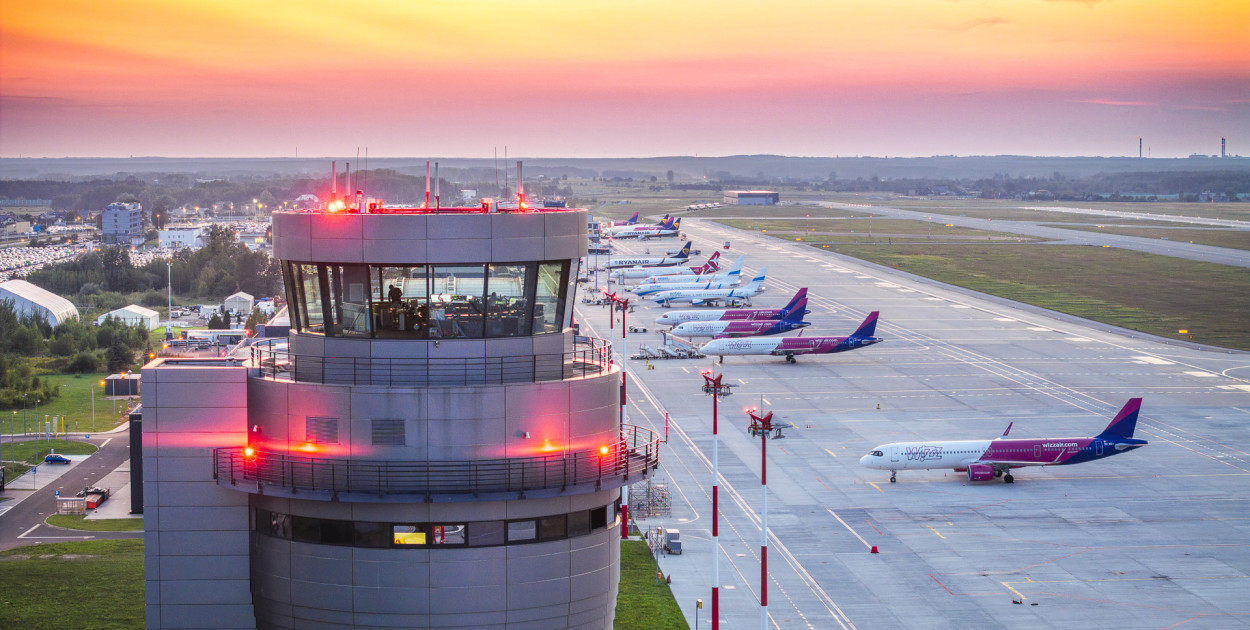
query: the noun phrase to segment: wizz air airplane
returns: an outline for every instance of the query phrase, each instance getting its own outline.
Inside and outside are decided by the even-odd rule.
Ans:
[[[630,225],[633,225],[637,223],[639,219],[639,212],[635,212],[628,220],[620,222],[613,222],[610,227]]]
[[[721,252],[717,249],[708,259],[706,265],[695,267],[672,266],[668,267],[634,267],[615,270],[610,273],[613,278],[623,281],[629,279],[676,276],[688,280],[693,276],[710,274],[720,269],[718,262]]]
[[[806,302],[807,288],[801,288],[790,301],[787,305],[779,309],[704,309],[671,311],[667,312],[656,320],[656,324],[675,326],[685,322],[696,321],[713,321],[722,320],[731,321],[774,320],[782,318],[789,312],[798,308],[803,308],[803,315],[811,312],[805,308]],[[800,306],[800,301],[805,306]]]
[[[687,241],[684,246],[677,255],[661,257],[621,258],[615,258],[611,259],[606,263],[606,267],[610,269],[639,266],[654,266],[658,267],[678,265],[683,264],[689,261],[689,252],[693,241]]]
[[[762,292],[766,273],[766,266],[745,286],[736,288],[665,290],[654,293],[647,297],[665,307],[669,307],[675,303],[689,303],[693,305],[712,305],[732,299],[748,299]]]
[[[710,281],[716,283],[724,283],[731,280],[736,284],[740,278],[745,256],[741,254],[728,269],[710,276],[706,274],[698,276],[697,281]],[[697,280],[688,276],[677,276],[669,275],[665,276],[653,275],[644,279],[642,283],[652,284],[679,283],[692,282]],[[670,287],[675,289],[680,287]]]
[[[695,279],[688,276],[681,277],[685,281],[642,283],[627,290],[640,297],[664,291],[694,289],[727,289],[735,287],[739,283],[741,270],[734,270],[722,274],[718,274],[714,277],[699,277]]]
[[[1014,423],[1009,424],[1001,437],[991,440],[914,442],[891,443],[879,446],[861,458],[860,463],[866,467],[891,471],[891,483],[896,482],[896,471],[911,469],[952,469],[958,472],[966,472],[970,481],[988,481],[1001,476],[1006,484],[1015,482],[1009,470],[1018,467],[1074,464],[1099,459],[1136,449],[1149,443],[1145,440],[1132,438],[1143,399],[1132,397],[1099,435],[1092,437],[1019,439],[1006,438]]]
[[[602,234],[614,239],[652,237],[677,235],[680,230],[680,218],[673,218],[666,215],[659,224],[641,225],[632,224],[621,226],[614,226],[603,230]]]
[[[679,324],[670,331],[672,335],[685,338],[697,338],[710,337],[714,339],[720,339],[776,335],[809,326],[809,322],[801,321],[805,312],[806,298],[803,298],[796,307],[777,320],[742,320],[692,321]]]
[[[803,354],[820,354],[841,352],[861,348],[885,341],[874,336],[879,313],[873,310],[855,332],[845,337],[804,337],[800,336],[775,339],[742,338],[738,339],[714,339],[701,346],[700,351],[706,355],[718,355],[722,363],[725,355],[765,355],[784,356],[789,363],[796,363],[795,356]]]

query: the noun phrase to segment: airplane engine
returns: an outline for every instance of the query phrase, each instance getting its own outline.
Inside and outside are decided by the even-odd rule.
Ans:
[[[987,464],[970,464],[967,469],[968,479],[971,481],[988,481],[994,479],[994,466]]]

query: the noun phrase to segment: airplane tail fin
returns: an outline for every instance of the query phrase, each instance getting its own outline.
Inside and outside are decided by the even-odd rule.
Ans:
[[[782,308],[782,312],[787,314],[795,310],[805,311],[807,288],[805,287],[799,289],[799,290],[791,300],[791,301]],[[803,304],[800,306],[800,301]]]
[[[783,315],[781,321],[796,323],[800,323],[806,313],[805,305],[806,303],[806,299],[805,297],[796,304],[798,307],[783,311]]]
[[[675,219],[666,215],[659,224],[660,227],[664,229],[675,229]]]
[[[731,266],[729,270],[734,270],[741,271],[743,264],[745,260],[745,255],[740,255]]]
[[[692,245],[692,241],[687,241],[678,254],[672,257],[678,259],[684,259],[688,258]]]
[[[639,218],[639,213],[635,212],[625,223],[627,225],[632,225],[637,223]]]
[[[1098,437],[1102,439],[1119,438],[1132,438],[1140,409],[1142,398],[1131,398]]]
[[[870,338],[875,336],[875,329],[877,324],[879,313],[878,311],[872,311],[867,317],[860,326],[851,336],[857,338]]]
[[[766,267],[763,267],[744,289],[747,292],[756,292],[760,291],[766,278]],[[734,273],[732,270],[730,273]]]
[[[671,229],[676,230],[680,230],[680,224],[682,218],[678,217],[672,220]]]

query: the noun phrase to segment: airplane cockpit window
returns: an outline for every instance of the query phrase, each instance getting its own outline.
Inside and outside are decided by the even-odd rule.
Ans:
[[[879,450],[875,450],[871,452],[871,455],[878,457],[879,457],[883,456],[883,452]]]

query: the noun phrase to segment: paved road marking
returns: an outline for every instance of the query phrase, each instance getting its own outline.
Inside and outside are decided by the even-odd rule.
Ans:
[[[836,519],[862,543],[869,548],[873,547],[868,542],[853,529],[839,516],[830,508],[826,508],[829,513]]]

